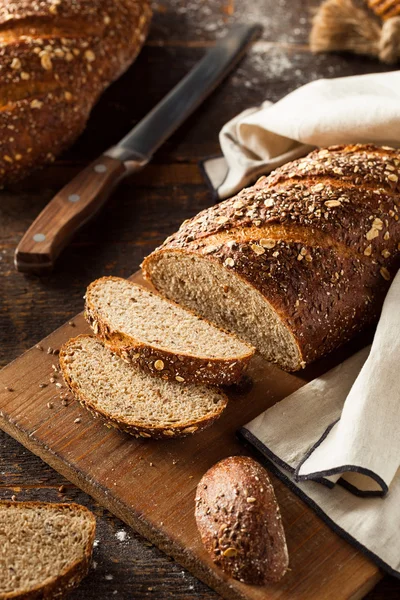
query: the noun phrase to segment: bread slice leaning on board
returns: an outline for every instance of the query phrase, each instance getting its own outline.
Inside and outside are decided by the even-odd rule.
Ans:
[[[81,335],[70,340],[61,348],[59,357],[61,370],[66,383],[78,401],[96,417],[102,418],[108,426],[117,428],[136,437],[164,439],[187,436],[207,427],[220,417],[227,404],[227,396],[216,388],[204,385],[185,384],[153,377],[136,366],[128,364],[94,337],[87,335]]]
[[[370,145],[342,145],[314,151],[304,158],[285,165],[232,198],[213,206],[182,224],[178,232],[170,237],[143,262],[144,275],[160,293],[237,335],[256,347],[266,359],[276,363],[285,370],[294,371],[338,347],[378,317],[386,292],[399,266],[400,150]]]
[[[48,600],[62,597],[72,589],[78,585],[89,569],[94,541],[96,524],[95,516],[85,507],[75,504],[60,504],[40,502],[18,502],[0,501],[0,543],[2,550],[0,576],[0,599],[24,600],[44,598]]]
[[[50,162],[76,139],[84,129],[90,113],[102,92],[130,66],[141,48],[146,37],[151,17],[149,0],[65,0],[52,2],[39,0],[0,0],[0,53],[2,98],[0,116],[0,186],[27,175],[34,168]]]
[[[86,292],[85,315],[94,332],[112,351],[116,353],[128,363],[135,364],[147,373],[178,382],[205,383],[216,385],[226,385],[238,382],[255,351],[253,347],[241,341],[235,336],[226,333],[200,317],[155,293],[143,287],[124,279],[115,277],[104,277],[91,283]]]

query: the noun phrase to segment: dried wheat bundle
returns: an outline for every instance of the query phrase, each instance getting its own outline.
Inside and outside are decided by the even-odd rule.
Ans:
[[[377,57],[385,63],[396,63],[400,58],[400,0],[325,0],[319,8],[313,19],[313,25],[310,37],[310,44],[313,52],[348,51]]]

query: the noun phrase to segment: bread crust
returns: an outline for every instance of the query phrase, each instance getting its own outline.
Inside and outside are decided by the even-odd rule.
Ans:
[[[85,513],[91,519],[91,527],[88,542],[85,548],[84,555],[80,561],[77,561],[71,565],[60,575],[51,579],[42,585],[40,585],[26,592],[11,592],[0,595],[1,600],[51,600],[63,597],[74,588],[78,586],[81,581],[87,574],[90,567],[96,528],[96,520],[93,514],[86,507],[73,503],[60,503],[36,502],[32,501],[24,502],[20,502],[0,501],[0,506],[10,506],[14,507],[19,505],[26,508],[34,508],[51,506],[60,510],[68,509]]]
[[[343,145],[315,151],[304,158],[285,165],[232,198],[206,210],[183,224],[178,232],[169,238],[143,262],[144,276],[158,287],[152,273],[162,253],[192,254],[217,263],[244,281],[262,295],[294,338],[299,349],[299,362],[290,370],[296,370],[338,347],[367,325],[376,321],[391,280],[400,266],[399,257],[400,228],[398,206],[400,202],[400,151],[368,145]]]
[[[255,352],[254,348],[244,342],[241,342],[248,346],[248,353],[237,358],[216,358],[200,357],[143,343],[133,337],[111,328],[111,324],[102,318],[91,300],[91,291],[101,280],[110,280],[119,281],[118,277],[104,277],[100,280],[97,280],[90,284],[87,290],[85,298],[85,316],[95,335],[101,339],[112,351],[120,356],[125,362],[139,366],[142,370],[151,375],[166,380],[174,380],[182,383],[186,382],[216,385],[229,385],[239,382]],[[172,303],[156,292],[150,292],[166,302]],[[126,282],[134,287],[145,288],[130,282]],[[191,310],[184,309],[196,316]],[[209,325],[223,331],[214,325]],[[233,337],[231,333],[223,332]]]
[[[260,585],[281,580],[288,567],[288,555],[284,531],[279,508],[272,485],[265,470],[252,458],[244,456],[236,456],[224,459],[209,469],[199,482],[197,489],[195,514],[196,522],[203,544],[214,562],[227,574],[243,582],[254,585]]]
[[[143,45],[151,18],[151,11],[148,0],[79,0],[67,0],[50,2],[42,0],[0,0],[0,59],[2,66],[0,77],[0,185],[4,185],[26,176],[34,168],[50,162],[76,139],[84,129],[91,110],[103,91],[129,67]]]
[[[123,416],[117,418],[96,407],[93,407],[89,400],[81,391],[78,386],[68,374],[68,368],[65,360],[68,354],[73,348],[74,344],[80,340],[91,336],[89,336],[83,334],[69,340],[64,344],[60,350],[59,358],[61,370],[66,384],[80,404],[90,412],[94,418],[100,418],[108,428],[115,428],[137,438],[154,439],[170,439],[180,437],[184,437],[201,431],[210,426],[213,422],[219,418],[226,407],[229,398],[221,391],[217,390],[220,396],[223,401],[218,412],[198,420],[191,420],[183,424],[163,426],[158,426],[135,423],[127,423]]]

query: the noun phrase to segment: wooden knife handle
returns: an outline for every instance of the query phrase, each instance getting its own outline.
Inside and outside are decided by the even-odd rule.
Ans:
[[[52,269],[58,256],[78,229],[92,217],[104,204],[113,188],[127,172],[125,165],[121,160],[103,155],[81,172],[59,192],[54,197],[39,215],[22,238],[15,252],[15,265],[18,271],[29,273],[43,273]]]

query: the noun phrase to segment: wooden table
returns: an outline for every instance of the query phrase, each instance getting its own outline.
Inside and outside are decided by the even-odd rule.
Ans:
[[[53,165],[10,190],[0,193],[0,365],[5,365],[82,309],[82,297],[88,282],[102,275],[128,276],[138,268],[142,259],[184,220],[211,204],[211,198],[198,167],[198,159],[218,153],[218,132],[224,122],[245,108],[267,99],[275,101],[290,91],[313,79],[388,70],[376,61],[349,56],[311,56],[307,46],[311,10],[319,3],[315,0],[163,0],[154,3],[154,22],[147,44],[136,63],[125,76],[110,88],[94,110],[86,131],[74,147]],[[41,279],[16,273],[13,266],[13,250],[27,227],[56,191],[95,156],[122,137],[187,71],[228,25],[239,21],[259,22],[264,26],[264,34],[233,74],[162,149],[145,171],[124,181],[102,213],[82,231],[62,256],[53,274]],[[77,501],[90,507],[98,517],[98,544],[94,551],[94,567],[81,586],[70,597],[75,600],[137,599],[148,598],[213,599],[219,596],[145,541],[12,439],[0,431],[0,498]],[[369,600],[400,598],[400,582],[387,577],[368,596]]]

